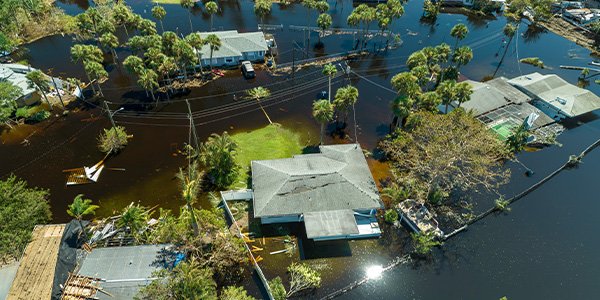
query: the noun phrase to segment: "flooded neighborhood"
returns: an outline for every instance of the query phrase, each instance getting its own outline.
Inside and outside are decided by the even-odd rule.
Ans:
[[[597,207],[592,173],[600,165],[599,76],[600,9],[597,2],[512,0],[414,1],[325,1],[57,0],[0,2],[0,298],[17,299],[593,299],[598,294],[599,260],[594,253],[600,242],[590,225]]]

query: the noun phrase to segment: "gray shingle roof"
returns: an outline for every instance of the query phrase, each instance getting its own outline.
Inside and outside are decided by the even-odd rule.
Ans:
[[[221,41],[222,45],[219,50],[213,52],[213,58],[236,57],[242,56],[242,53],[254,51],[267,51],[268,49],[264,35],[262,32],[239,33],[234,30],[230,31],[202,32],[200,34],[204,40],[209,34],[214,34],[218,36]],[[200,51],[201,58],[210,58],[210,48],[208,45],[204,45]]]
[[[514,87],[507,83],[507,79],[503,77],[500,77],[484,83],[468,80],[466,82],[473,86],[473,93],[471,96],[471,100],[462,104],[462,107],[467,110],[474,109],[478,114],[482,114],[506,105],[512,103],[521,103],[526,102],[529,98],[528,96]],[[458,103],[453,103],[454,108],[458,106]]]
[[[577,116],[600,108],[600,97],[587,90],[578,87],[567,82],[558,76],[553,74],[547,75],[542,75],[536,72],[531,74],[520,76],[509,80],[508,83],[518,87],[536,96],[549,105],[571,117]]]
[[[377,209],[383,207],[376,185],[365,159],[362,150],[358,144],[320,146],[321,154],[299,155],[286,159],[252,161],[252,178],[254,189],[254,217],[280,216],[342,209],[357,210]]]
[[[343,235],[359,234],[359,230],[352,210],[331,210],[333,211],[311,212],[304,213],[304,222],[308,239],[312,239],[322,237],[345,236]]]

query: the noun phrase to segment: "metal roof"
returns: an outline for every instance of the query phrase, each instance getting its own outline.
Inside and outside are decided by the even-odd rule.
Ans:
[[[512,79],[507,82],[520,88],[528,93],[537,97],[555,109],[570,117],[577,116],[600,108],[600,97],[587,90],[578,87],[567,82],[558,76],[553,74],[547,75],[542,75],[536,72],[531,74],[520,76]]]
[[[213,34],[217,35],[221,41],[222,45],[219,50],[213,52],[213,58],[236,57],[242,56],[243,52],[262,51],[267,51],[268,49],[265,37],[262,32],[239,33],[234,30],[229,31],[203,32],[199,33],[204,40],[208,35]],[[201,58],[210,58],[210,45],[204,45],[200,51]]]
[[[252,161],[252,180],[254,188],[254,213],[255,217],[279,216],[344,209],[355,210],[364,210],[382,208],[383,204],[361,148],[358,144],[320,146],[321,154],[297,155],[292,158],[271,160]]]
[[[304,213],[304,222],[307,234],[307,238],[311,239],[323,237],[344,236],[354,234],[359,234],[359,230],[352,210],[330,210],[332,211],[312,212]]]
[[[514,87],[507,83],[508,78],[500,77],[483,83],[470,80],[465,81],[472,86],[473,93],[470,100],[462,104],[462,106],[465,110],[474,109],[478,115],[483,114],[511,103],[521,103],[526,102],[529,98],[528,96]],[[458,107],[457,103],[453,102],[451,106]]]

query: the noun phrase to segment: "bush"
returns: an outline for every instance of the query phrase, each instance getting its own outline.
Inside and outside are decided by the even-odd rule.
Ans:
[[[15,114],[16,118],[25,118],[29,117],[29,107],[25,106],[17,109]]]
[[[98,139],[98,145],[100,150],[105,153],[114,152],[118,152],[126,146],[128,142],[127,137],[127,133],[124,127],[120,126],[116,126],[116,130],[112,128],[108,129],[104,129],[104,133],[101,134]]]
[[[272,281],[268,282],[269,287],[273,296],[275,300],[282,300],[286,299],[286,292],[281,279],[280,277],[275,277]]]
[[[49,117],[50,116],[50,112],[46,111],[38,111],[32,115],[29,118],[28,116],[28,120],[35,122],[39,122]]]
[[[500,211],[506,210],[507,212],[511,210],[511,208],[506,206],[509,204],[509,201],[505,200],[501,198],[495,200],[495,207]]]
[[[419,254],[417,255],[425,256],[431,253],[433,247],[439,245],[439,241],[435,240],[435,236],[434,236],[433,232],[425,233],[420,233],[412,232],[411,234],[413,249],[414,247],[414,253]]]
[[[390,209],[386,210],[384,217],[385,222],[390,223],[392,223],[398,219],[398,214],[396,210],[394,209]]]
[[[247,295],[246,289],[245,291],[243,287],[239,287],[229,286],[226,288],[224,288],[220,298],[222,300],[257,300],[254,297]]]

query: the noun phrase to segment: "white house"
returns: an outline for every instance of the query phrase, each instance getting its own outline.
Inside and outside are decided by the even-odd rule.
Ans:
[[[0,64],[0,81],[8,81],[22,89],[22,95],[15,100],[18,107],[22,107],[27,105],[31,105],[38,102],[41,98],[39,92],[34,88],[30,88],[25,77],[27,73],[36,69],[26,66],[18,64]]]
[[[379,236],[381,232],[375,217],[376,210],[384,206],[360,146],[354,144],[320,146],[320,153],[314,154],[296,155],[292,158],[270,160],[252,161],[253,207],[255,218],[260,218],[263,224],[293,222],[304,222],[308,239],[318,240],[346,239],[350,238]]]
[[[263,33],[259,32],[238,33],[236,30],[226,31],[209,32],[199,33],[204,40],[209,34],[214,34],[218,36],[222,44],[219,50],[213,51],[212,60],[212,66],[225,66],[238,65],[242,61],[246,60],[251,61],[259,61],[265,59],[265,53],[268,49],[268,44]],[[204,45],[200,52],[202,66],[206,66],[210,65],[210,45]]]

